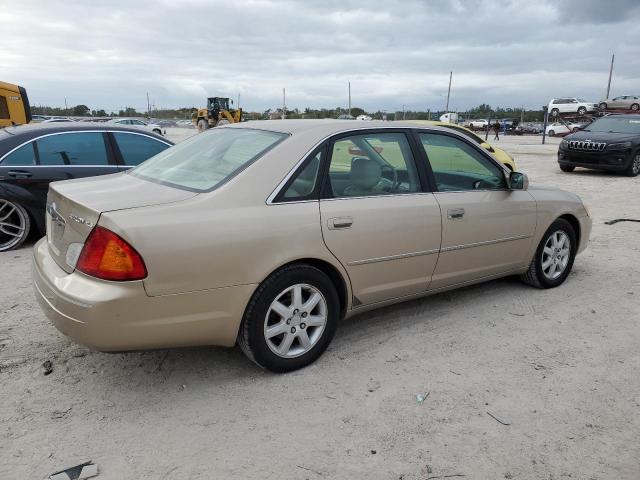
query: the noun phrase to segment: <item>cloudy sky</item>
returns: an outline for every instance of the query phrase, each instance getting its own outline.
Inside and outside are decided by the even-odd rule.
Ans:
[[[0,79],[26,87],[32,104],[60,106],[83,103],[94,109],[117,110],[129,105],[145,111],[147,91],[157,107],[204,105],[205,97],[216,95],[236,98],[240,92],[243,109],[260,110],[281,106],[282,87],[286,87],[288,107],[331,107],[347,105],[347,82],[351,80],[353,104],[369,110],[444,109],[449,71],[454,72],[450,109],[461,110],[483,103],[505,106],[537,108],[554,96],[577,96],[596,101],[605,94],[611,53],[616,55],[612,94],[640,93],[640,0],[512,0],[379,0],[111,0],[98,2],[82,0],[1,0],[0,19],[3,47],[0,51]]]

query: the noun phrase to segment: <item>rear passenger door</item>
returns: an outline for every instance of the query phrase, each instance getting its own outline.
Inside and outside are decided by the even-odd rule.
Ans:
[[[419,168],[416,164],[410,140],[404,131],[384,131],[356,132],[338,137],[331,144],[328,170],[320,203],[322,234],[328,248],[347,270],[352,286],[354,306],[372,304],[427,291],[438,256],[441,237],[441,220],[440,209],[432,193],[423,190]]]
[[[133,132],[110,132],[113,143],[115,156],[120,170],[126,170],[136,166],[168,148],[172,145],[147,135]]]

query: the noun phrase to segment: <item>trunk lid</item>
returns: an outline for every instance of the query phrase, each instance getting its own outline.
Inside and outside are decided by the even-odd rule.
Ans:
[[[74,271],[76,262],[88,235],[98,222],[101,213],[111,211],[128,209],[177,202],[194,197],[195,193],[154,183],[124,174],[117,174],[98,177],[77,179],[51,183],[49,190],[46,211],[46,229],[48,246],[52,256],[60,267],[70,273]]]

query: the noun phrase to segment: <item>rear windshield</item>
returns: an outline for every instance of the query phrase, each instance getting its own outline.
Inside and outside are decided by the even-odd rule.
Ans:
[[[152,181],[193,191],[202,192],[209,191],[228,180],[287,137],[284,133],[253,129],[229,128],[217,128],[197,135],[162,152],[131,170],[130,174]]]
[[[616,133],[625,133],[640,134],[640,117],[629,118],[619,117],[614,117],[612,116],[599,119],[589,125],[584,131],[591,132],[607,133],[611,132]]]

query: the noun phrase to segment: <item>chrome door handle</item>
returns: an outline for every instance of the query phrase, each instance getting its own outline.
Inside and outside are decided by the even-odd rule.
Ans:
[[[20,170],[12,170],[7,172],[8,176],[13,178],[20,179],[30,178],[32,175],[32,173],[28,171]]]
[[[330,230],[341,229],[346,229],[351,227],[353,223],[353,217],[335,217],[328,219],[328,227]]]
[[[460,219],[464,217],[465,211],[462,207],[457,209],[451,209],[447,210],[447,218],[450,219]]]

